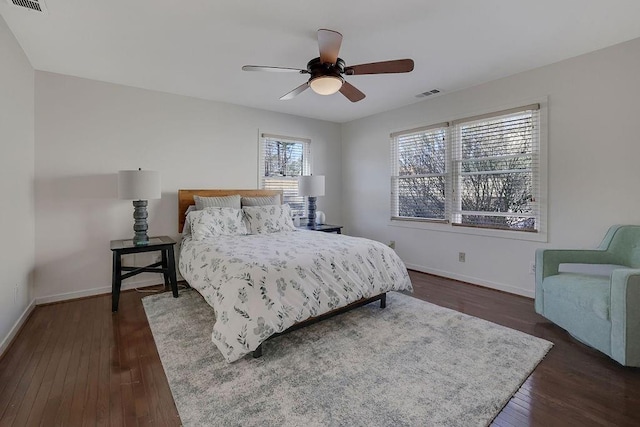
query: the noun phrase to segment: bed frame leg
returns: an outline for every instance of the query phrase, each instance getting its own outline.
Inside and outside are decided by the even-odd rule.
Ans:
[[[380,299],[380,308],[384,309],[385,307],[386,309],[386,293],[383,293]]]
[[[253,358],[260,358],[262,355],[262,344],[261,344],[251,353],[253,354]]]

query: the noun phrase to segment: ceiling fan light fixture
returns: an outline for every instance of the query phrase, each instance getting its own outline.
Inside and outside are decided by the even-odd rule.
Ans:
[[[317,33],[319,52],[319,57],[312,58],[307,64],[306,69],[284,67],[245,65],[241,68],[245,71],[269,71],[296,72],[302,74],[309,74],[310,78],[304,83],[282,96],[279,100],[288,100],[292,99],[309,88],[319,95],[332,95],[339,91],[345,98],[354,103],[362,100],[366,97],[364,93],[345,80],[342,76],[386,74],[411,72],[414,68],[414,61],[410,59],[405,59],[382,61],[363,64],[346,66],[345,61],[338,56],[343,37],[339,32],[326,29],[319,29]],[[9,0],[13,1],[25,1],[23,0]]]
[[[309,83],[312,90],[316,93],[322,95],[330,95],[334,94],[340,90],[343,84],[344,79],[338,76],[321,76],[313,78]]]

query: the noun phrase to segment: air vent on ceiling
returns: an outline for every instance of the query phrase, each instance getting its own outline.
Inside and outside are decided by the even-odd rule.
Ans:
[[[29,9],[36,12],[43,13],[47,13],[47,9],[44,0],[6,0],[11,4],[15,5],[15,6],[24,8]]]
[[[440,93],[440,90],[436,89],[432,89],[434,90],[426,91],[415,96],[419,98],[430,96],[433,95]]]

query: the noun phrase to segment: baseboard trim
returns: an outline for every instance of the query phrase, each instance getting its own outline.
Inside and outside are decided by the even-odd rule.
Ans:
[[[0,359],[4,356],[5,352],[10,346],[14,339],[17,335],[33,311],[36,305],[35,299],[30,302],[30,303],[25,309],[22,314],[15,323],[7,335],[0,344]]]
[[[410,264],[406,263],[406,268],[426,273],[444,277],[465,282],[497,290],[530,298],[535,298],[535,291],[530,291],[504,284],[488,281],[478,279],[474,277],[464,275],[414,264]]]
[[[46,296],[35,298],[35,304],[38,305],[76,299],[105,294],[110,294],[112,290],[111,286],[95,288],[84,290]],[[143,287],[163,284],[157,279],[147,279],[149,280],[138,281],[130,283],[124,284],[121,286],[121,290],[128,290]]]

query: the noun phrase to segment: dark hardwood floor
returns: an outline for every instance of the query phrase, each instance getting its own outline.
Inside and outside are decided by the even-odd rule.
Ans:
[[[106,295],[37,307],[0,362],[0,426],[36,426],[127,425],[178,426],[180,422],[141,302],[142,294],[132,291],[121,294],[119,312],[112,316],[110,295]],[[605,356],[572,339],[567,333],[535,313],[532,300],[455,281],[411,271],[416,297],[534,335],[555,342],[553,348],[494,421],[494,426],[640,426],[640,369],[624,368]]]

